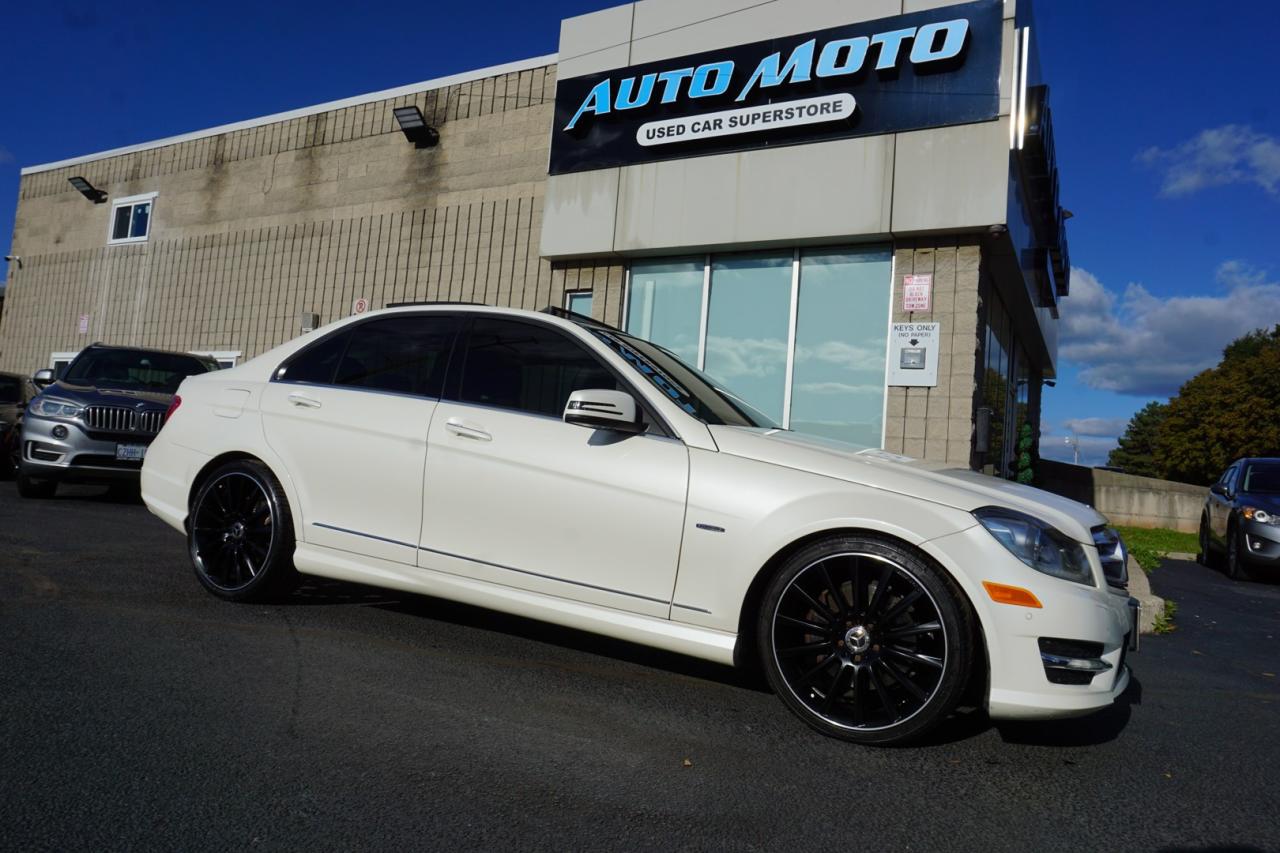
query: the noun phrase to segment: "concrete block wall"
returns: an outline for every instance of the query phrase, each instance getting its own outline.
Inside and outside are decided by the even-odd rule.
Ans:
[[[240,351],[247,359],[299,334],[298,314],[314,312],[324,323],[348,315],[356,298],[367,297],[375,308],[394,301],[455,300],[529,308],[562,303],[565,289],[596,289],[595,311],[601,319],[620,320],[624,274],[617,260],[546,262],[538,254],[555,75],[553,66],[509,74],[24,176],[12,250],[24,259],[21,271],[11,264],[5,313],[0,319],[0,369],[30,372],[48,365],[51,351],[75,351],[94,341],[184,349]],[[92,205],[66,183],[71,174],[83,175],[113,198],[157,191],[150,240],[141,244],[106,245],[111,204]],[[393,124],[391,109],[415,102],[440,129],[441,143],[434,149],[414,149]],[[78,317],[89,314],[88,332],[78,333]]]
[[[940,322],[941,345],[936,387],[890,387],[888,391],[885,436],[886,450],[966,468],[971,464],[974,398],[976,387],[976,362],[981,346],[979,315],[979,289],[981,254],[978,236],[958,236],[897,240],[894,245],[893,322]],[[907,313],[900,310],[903,275],[933,274],[932,311]]]

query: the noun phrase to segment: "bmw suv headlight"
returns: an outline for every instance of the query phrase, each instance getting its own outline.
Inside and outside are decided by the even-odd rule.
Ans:
[[[974,511],[973,515],[1001,544],[1028,566],[1044,574],[1083,584],[1094,585],[1094,578],[1083,546],[1046,523],[1027,514],[999,507],[986,507]]]
[[[73,418],[82,413],[84,406],[55,398],[47,398],[41,397],[33,401],[29,407],[29,412],[38,416],[60,418]]]

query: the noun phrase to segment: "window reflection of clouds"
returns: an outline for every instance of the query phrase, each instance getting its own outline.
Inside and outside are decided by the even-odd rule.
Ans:
[[[891,291],[891,252],[884,247],[801,252],[790,418],[790,428],[866,446],[882,445],[886,339]],[[711,259],[705,346],[705,370],[755,407],[781,422],[785,396],[794,255],[793,251],[718,255]],[[632,266],[626,329],[661,345],[693,363],[697,361],[702,324],[702,298],[705,258],[638,262]]]

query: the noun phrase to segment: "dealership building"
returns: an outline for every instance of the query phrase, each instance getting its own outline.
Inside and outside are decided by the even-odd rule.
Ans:
[[[1037,30],[1029,0],[946,3],[935,0],[725,0],[713,4],[644,0],[562,21],[558,53],[22,170],[4,314],[0,319],[0,371],[60,367],[91,341],[210,353],[229,366],[350,313],[411,301],[459,301],[536,309],[564,306],[655,341],[689,360],[789,428],[1012,477],[1016,463],[1015,437],[1026,422],[1037,428],[1041,385],[1055,374],[1058,300],[1067,293],[1069,267],[1048,97],[1037,56]]]

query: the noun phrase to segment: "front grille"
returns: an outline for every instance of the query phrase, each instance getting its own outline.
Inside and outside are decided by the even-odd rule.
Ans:
[[[1120,589],[1127,589],[1128,581],[1127,561],[1128,555],[1127,549],[1117,531],[1104,525],[1092,529],[1093,540],[1098,550],[1100,562],[1108,585]]]
[[[113,406],[90,406],[85,409],[84,416],[85,422],[89,429],[95,431],[115,433],[137,433],[153,435],[159,432],[164,414],[158,410],[139,410]]]

